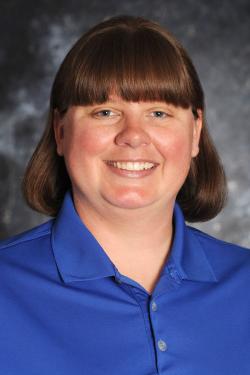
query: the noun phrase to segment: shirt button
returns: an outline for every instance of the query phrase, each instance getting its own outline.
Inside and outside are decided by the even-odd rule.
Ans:
[[[153,311],[157,311],[157,305],[153,300],[151,307]]]
[[[167,345],[165,341],[161,340],[159,340],[158,343],[158,347],[160,350],[161,351],[166,351],[167,349]]]

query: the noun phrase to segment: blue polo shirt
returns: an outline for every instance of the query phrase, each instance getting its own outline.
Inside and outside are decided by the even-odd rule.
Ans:
[[[76,213],[70,193],[67,193],[57,218],[18,236],[1,242],[0,253],[0,375],[7,375],[164,375],[249,375],[250,369],[250,250],[220,241],[186,225],[180,208],[176,203],[174,213],[175,235],[170,255],[152,294],[148,293],[139,283],[121,274]]]

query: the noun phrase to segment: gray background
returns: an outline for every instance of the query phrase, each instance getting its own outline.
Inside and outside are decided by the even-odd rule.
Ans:
[[[229,204],[217,218],[207,223],[196,226],[222,239],[250,247],[250,201],[249,176],[250,154],[249,150],[250,136],[249,120],[250,116],[250,4],[249,0],[227,1],[212,0],[208,1],[190,0],[185,1],[171,0],[162,1],[138,0],[119,1],[111,0],[73,1],[43,0],[9,1],[0,2],[0,35],[1,43],[0,55],[1,73],[0,77],[1,93],[0,136],[0,238],[15,234],[47,220],[47,218],[34,212],[25,206],[20,190],[20,184],[25,166],[41,135],[45,122],[51,85],[56,71],[66,52],[81,34],[97,22],[114,15],[123,14],[140,15],[160,22],[177,36],[189,52],[199,73],[206,94],[207,114],[210,131],[218,148],[226,170],[229,186]]]

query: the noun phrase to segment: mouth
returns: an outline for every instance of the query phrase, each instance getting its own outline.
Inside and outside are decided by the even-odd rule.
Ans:
[[[111,160],[106,160],[105,162],[110,171],[115,174],[121,177],[130,178],[141,178],[149,176],[152,174],[159,164],[150,160],[116,160],[117,161]]]
[[[114,161],[109,160],[105,161],[108,165],[122,170],[133,171],[138,171],[149,170],[154,168],[160,163],[156,163],[151,161]]]

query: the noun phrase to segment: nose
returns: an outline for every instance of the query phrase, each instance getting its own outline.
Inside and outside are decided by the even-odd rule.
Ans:
[[[124,119],[123,127],[121,131],[116,135],[115,139],[115,143],[119,146],[128,146],[133,148],[137,148],[137,147],[149,145],[151,141],[150,135],[146,132],[144,128],[143,123],[140,119]]]

